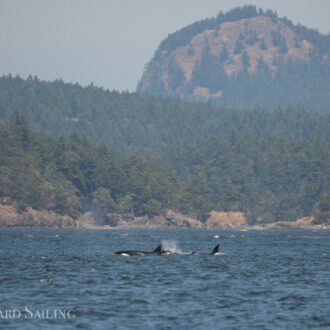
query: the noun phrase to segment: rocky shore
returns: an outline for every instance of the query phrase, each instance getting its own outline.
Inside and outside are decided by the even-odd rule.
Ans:
[[[140,229],[159,229],[163,228],[192,229],[253,229],[257,230],[270,229],[330,229],[330,218],[327,223],[319,224],[314,224],[314,217],[307,217],[299,219],[295,221],[281,221],[270,223],[264,223],[260,222],[252,225],[247,223],[247,220],[245,214],[241,212],[219,212],[211,211],[209,217],[205,223],[188,216],[168,210],[165,216],[161,215],[150,218],[148,216],[140,217],[135,217],[132,215],[127,215],[111,214],[115,225],[98,226],[93,222],[93,218],[91,214],[85,214],[81,223],[81,227],[92,228],[125,229],[133,228]]]
[[[8,205],[0,205],[0,229],[7,229],[11,228],[15,229],[32,228],[79,228],[81,223],[77,220],[75,220],[68,216],[63,216],[56,213],[42,210],[41,211],[35,210],[29,207],[23,212],[19,212],[15,207]]]
[[[241,212],[219,212],[211,211],[208,219],[204,223],[189,216],[168,210],[166,214],[152,217],[145,216],[141,217],[136,217],[129,214],[124,215],[116,214],[108,214],[111,225],[100,225],[97,218],[91,213],[86,213],[77,219],[42,210],[35,210],[31,208],[27,208],[24,212],[20,212],[12,205],[0,205],[0,229],[38,228],[86,228],[109,229],[128,229],[132,228],[141,229],[159,229],[163,228],[176,229],[256,229],[260,230],[265,229],[330,229],[330,218],[327,223],[320,224],[316,224],[313,217],[307,217],[299,219],[295,221],[279,221],[271,223],[264,223],[260,222],[253,224],[248,224],[245,214]]]

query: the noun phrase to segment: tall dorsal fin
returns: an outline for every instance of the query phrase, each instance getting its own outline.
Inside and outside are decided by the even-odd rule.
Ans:
[[[161,244],[158,246],[157,247],[153,252],[156,253],[161,252],[162,248],[162,244]]]
[[[211,254],[215,254],[215,253],[219,252],[219,244],[217,244],[213,250]]]

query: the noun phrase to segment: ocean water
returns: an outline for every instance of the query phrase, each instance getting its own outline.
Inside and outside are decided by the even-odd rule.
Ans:
[[[0,238],[0,328],[9,329],[220,329],[330,329],[330,232],[305,230],[289,231],[159,230],[1,230]],[[153,250],[160,242],[168,249],[184,253],[196,251],[195,255],[179,254],[166,256],[148,255],[127,257],[113,254],[122,249]],[[218,242],[221,250],[232,255],[214,256],[209,254]]]

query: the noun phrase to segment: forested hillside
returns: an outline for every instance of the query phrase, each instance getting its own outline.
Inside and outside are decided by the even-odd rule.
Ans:
[[[224,106],[215,106],[209,103],[205,104],[184,102],[177,99],[165,99],[161,97],[149,97],[134,93],[123,93],[106,91],[91,85],[84,88],[76,84],[67,84],[62,81],[46,82],[31,77],[25,80],[18,77],[4,76],[0,78],[0,120],[10,120],[16,110],[25,115],[34,130],[40,131],[57,138],[61,136],[68,137],[74,133],[85,134],[96,143],[103,143],[121,154],[133,153],[146,154],[153,158],[158,154],[171,149],[184,141],[197,141],[202,138],[211,136],[226,135],[235,132],[263,137],[272,136],[280,136],[292,139],[312,138],[330,141],[330,114],[322,114],[312,113],[301,107],[282,107],[271,111],[259,107],[251,111],[238,110]]]
[[[87,211],[92,211],[101,222],[109,224],[111,213],[127,213],[156,215],[169,208],[205,220],[210,210],[227,211],[242,211],[249,215],[249,221],[293,220],[298,217],[313,213],[319,222],[327,218],[330,181],[329,168],[330,115],[313,113],[301,107],[290,107],[267,110],[260,107],[248,111],[216,105],[184,102],[179,100],[108,91],[92,86],[84,88],[78,85],[66,84],[62,81],[44,82],[31,77],[26,80],[17,77],[5,76],[0,79],[0,118],[4,121],[0,127],[0,197],[23,208],[29,205],[35,208],[51,210],[76,217]]]
[[[155,164],[147,163],[137,156],[119,158],[104,145],[96,145],[85,136],[72,135],[68,140],[62,139],[56,141],[44,135],[34,133],[28,129],[28,124],[23,116],[17,113],[14,123],[0,123],[0,201],[16,205],[22,210],[28,206],[38,209],[45,209],[72,216],[77,217],[83,212],[92,211],[99,223],[111,221],[106,217],[110,212],[142,214],[159,214],[164,207],[168,207],[177,190],[176,182],[168,173]]]
[[[295,25],[286,18],[280,18],[272,11],[257,10],[255,6],[245,6],[231,10],[225,14],[221,12],[215,17],[196,22],[170,35],[162,41],[154,56],[146,66],[145,71],[138,84],[137,91],[150,95],[160,95],[192,100],[210,101],[216,104],[224,104],[242,109],[253,108],[256,104],[271,108],[290,105],[296,106],[302,104],[313,112],[330,113],[330,36],[300,25]]]
[[[312,140],[302,140],[290,141],[284,138],[276,138],[270,137],[261,139],[254,136],[233,134],[226,137],[214,137],[202,140],[195,144],[187,143],[182,145],[164,158],[163,164],[174,171],[178,178],[182,179],[189,195],[189,200],[199,212],[199,217],[206,217],[209,210],[226,211],[245,211],[249,216],[249,220],[252,224],[259,218],[267,221],[282,220],[287,219],[292,220],[308,214],[318,200],[329,191],[330,183],[330,151],[328,143]],[[329,194],[322,199],[315,212],[322,210],[323,216],[329,203]]]
[[[261,139],[254,136],[232,134],[226,137],[212,137],[194,144],[184,144],[163,157],[162,163],[166,170],[157,165],[143,160],[135,155],[119,158],[103,144],[97,145],[85,136],[73,135],[68,140],[61,138],[56,141],[44,135],[31,132],[24,117],[17,112],[12,123],[4,123],[0,125],[0,198],[23,209],[28,205],[36,209],[45,209],[76,217],[85,212],[91,211],[100,223],[111,223],[111,213],[143,215],[157,215],[170,208],[205,220],[210,210],[229,211],[242,211],[247,213],[251,223],[257,219],[265,221],[280,220],[292,220],[310,213],[315,203],[314,212],[321,222],[328,212],[326,194],[329,188],[330,176],[329,170],[330,156],[328,143],[314,140],[303,140],[291,141],[287,139],[270,137]]]

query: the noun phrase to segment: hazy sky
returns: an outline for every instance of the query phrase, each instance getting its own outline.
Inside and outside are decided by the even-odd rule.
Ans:
[[[52,80],[60,78],[67,82],[77,82],[85,86],[92,82],[96,85],[111,89],[134,91],[145,65],[151,58],[162,40],[169,34],[197,20],[216,16],[219,10],[226,11],[237,6],[252,4],[260,8],[276,10],[280,17],[286,16],[294,22],[302,24],[326,34],[330,32],[330,0],[257,0],[253,1],[229,0],[0,0],[0,75],[9,73],[26,77],[30,74],[44,80]]]

